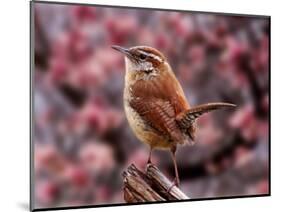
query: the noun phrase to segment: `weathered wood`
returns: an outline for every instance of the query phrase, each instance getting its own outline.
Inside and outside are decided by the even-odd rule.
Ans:
[[[145,172],[140,171],[134,164],[131,164],[123,174],[124,179],[123,180],[124,185],[123,189],[124,193],[124,200],[129,203],[142,202],[164,201],[171,200],[180,200],[189,199],[178,187],[174,186],[172,188],[172,182],[168,180],[168,178],[164,176],[156,166],[152,164],[148,164]]]

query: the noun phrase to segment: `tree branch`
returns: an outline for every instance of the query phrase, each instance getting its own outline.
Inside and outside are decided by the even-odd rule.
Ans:
[[[179,188],[175,186],[171,187],[173,183],[166,177],[162,174],[158,168],[152,164],[147,165],[145,173],[136,168],[135,164],[131,164],[123,174],[124,179],[123,180],[124,185],[123,189],[124,193],[124,200],[129,203],[142,202],[164,201],[171,200],[182,200],[189,199]]]

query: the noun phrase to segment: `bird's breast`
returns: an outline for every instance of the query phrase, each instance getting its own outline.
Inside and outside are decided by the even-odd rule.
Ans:
[[[124,104],[125,114],[128,121],[130,127],[137,138],[142,142],[154,148],[165,149],[170,148],[171,142],[164,136],[155,131],[145,119],[130,105],[130,101],[131,101],[135,98],[141,98],[139,97],[132,97],[130,89],[129,88],[124,90]]]

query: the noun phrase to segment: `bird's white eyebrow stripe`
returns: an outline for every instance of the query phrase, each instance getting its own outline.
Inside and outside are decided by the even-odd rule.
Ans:
[[[159,61],[160,62],[162,62],[162,59],[158,56],[152,53],[148,53],[142,50],[138,50],[139,52],[147,56],[149,56]]]

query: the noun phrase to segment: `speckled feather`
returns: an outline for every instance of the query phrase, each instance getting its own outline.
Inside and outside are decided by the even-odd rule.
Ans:
[[[163,71],[160,66],[157,72],[162,72],[162,73],[149,80],[136,80],[135,83],[130,86],[131,94],[134,98],[132,98],[129,102],[130,105],[156,132],[160,133],[166,137],[172,142],[176,142],[183,143],[186,139],[186,138],[181,131],[178,124],[176,120],[177,115],[189,109],[189,106],[185,98],[178,82],[173,74]]]

